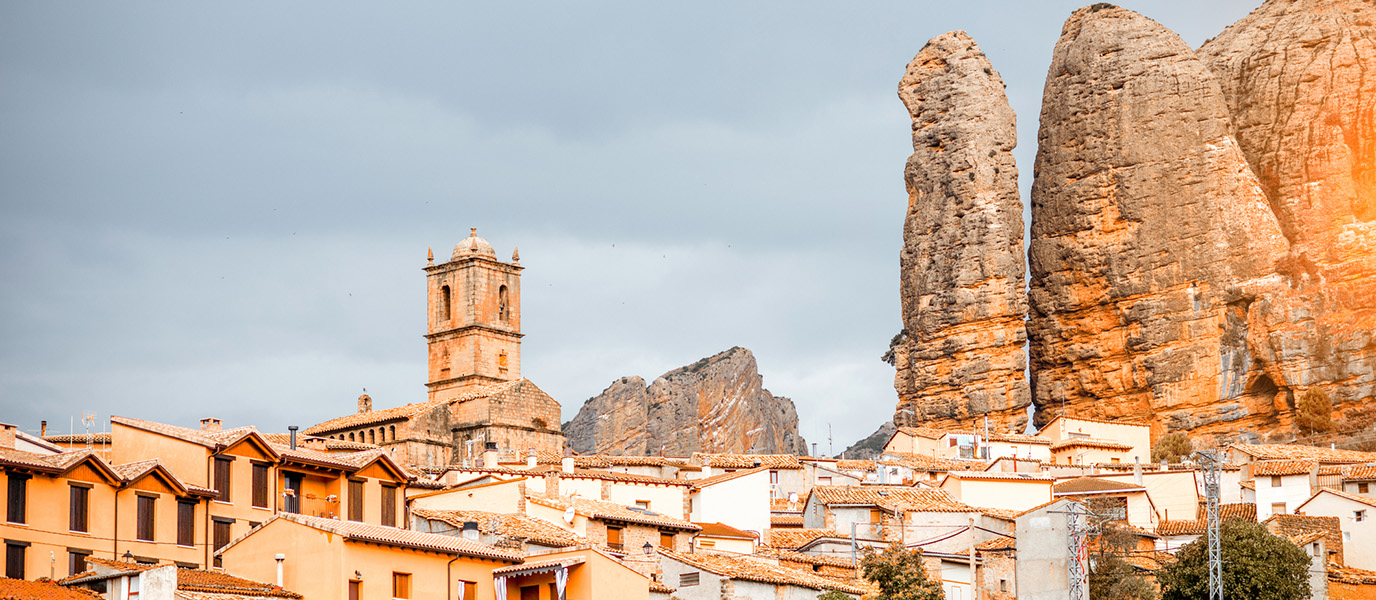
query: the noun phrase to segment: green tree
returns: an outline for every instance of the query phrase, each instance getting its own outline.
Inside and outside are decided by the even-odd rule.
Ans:
[[[1309,574],[1310,558],[1307,553],[1287,540],[1271,534],[1264,525],[1239,519],[1227,519],[1220,526],[1220,538],[1224,597],[1257,600],[1302,600],[1310,598]],[[1201,537],[1177,551],[1175,560],[1158,575],[1163,600],[1191,600],[1208,597],[1207,537]]]
[[[928,579],[923,567],[920,550],[908,550],[897,543],[882,552],[869,547],[865,550],[860,565],[863,577],[876,585],[879,589],[879,593],[869,598],[876,600],[943,600],[944,595],[940,584]]]
[[[1331,416],[1333,408],[1331,398],[1323,389],[1315,387],[1306,391],[1301,398],[1296,408],[1295,422],[1300,428],[1313,432],[1322,432],[1331,430],[1335,426]]]
[[[1126,559],[1136,548],[1136,535],[1118,524],[1106,523],[1091,555],[1091,568],[1089,576],[1090,600],[1156,600],[1157,596],[1154,586],[1137,571]]]
[[[835,590],[828,590],[817,596],[817,600],[854,600],[854,597],[848,594]]]
[[[1189,457],[1193,451],[1192,443],[1185,432],[1172,432],[1160,438],[1152,450],[1151,458],[1152,462],[1159,462],[1164,460],[1170,463],[1178,463],[1184,458]]]

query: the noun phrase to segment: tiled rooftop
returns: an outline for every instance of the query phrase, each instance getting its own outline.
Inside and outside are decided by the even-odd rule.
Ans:
[[[1316,531],[1323,532],[1326,546],[1329,551],[1337,551],[1338,561],[1342,563],[1343,549],[1343,538],[1338,517],[1326,517],[1285,514],[1275,514],[1263,522],[1272,533],[1292,539]]]
[[[920,437],[935,440],[939,439],[943,436],[944,431],[938,429],[919,427],[898,427],[896,431],[912,437]]]
[[[1091,477],[1080,477],[1055,484],[1053,488],[1053,494],[1060,495],[1107,492],[1133,492],[1146,490],[1142,486],[1129,483],[1120,482],[1107,479]]]
[[[771,469],[765,466],[760,467],[744,469],[692,481],[692,487],[696,489],[707,487],[757,473],[762,473]]]
[[[376,449],[381,446],[364,442],[334,439],[307,435],[298,435],[298,447],[308,442],[317,443],[322,443],[327,451],[337,450],[342,451],[356,451]],[[290,435],[281,433],[261,433],[264,439],[275,446],[289,447],[290,441]]]
[[[978,472],[972,471],[949,472],[948,477],[966,480],[997,481],[1052,483],[1057,479],[1053,476],[1036,473],[1022,473],[991,471]]]
[[[1376,481],[1376,464],[1371,464],[1367,465],[1356,465],[1344,468],[1342,472],[1344,480],[1349,481]]]
[[[256,433],[256,429],[250,426],[214,431],[195,429],[143,420],[117,416],[111,416],[111,422],[147,431],[201,445],[212,449],[233,444],[248,435]]]
[[[873,471],[877,465],[874,460],[838,460],[835,465],[837,469],[841,470],[864,471]]]
[[[1330,563],[1327,566],[1327,577],[1329,581],[1343,583],[1353,585],[1376,585],[1376,571],[1373,571],[1341,566]]]
[[[776,527],[802,527],[805,518],[801,515],[783,515],[775,514],[771,516],[771,526]]]
[[[51,455],[39,454],[8,448],[0,447],[0,465],[8,466],[45,472],[54,474],[63,473],[90,455],[103,466],[107,466],[99,456],[92,451],[81,449]]]
[[[1367,505],[1367,506],[1376,507],[1376,499],[1369,497],[1330,488],[1322,488],[1315,496],[1326,493],[1341,498]]]
[[[576,466],[582,468],[607,468],[616,466],[685,466],[689,459],[676,457],[648,456],[585,455],[573,457]]]
[[[817,590],[833,589],[847,593],[859,595],[869,591],[864,587],[823,577],[801,570],[782,567],[763,559],[740,556],[729,556],[710,554],[681,554],[662,548],[658,550],[663,556],[694,567],[722,576],[740,580],[799,586]]]
[[[96,600],[103,597],[96,593],[88,590],[64,587],[53,582],[46,581],[42,582],[0,578],[0,599],[9,600]]]
[[[352,414],[340,417],[310,427],[301,432],[310,435],[317,435],[389,421],[410,418],[444,405],[490,396],[506,391],[528,380],[521,379],[513,381],[502,382],[476,388],[451,399],[416,403],[385,409]]]
[[[109,444],[111,440],[110,433],[106,432],[98,432],[100,433],[80,434],[60,434],[43,436],[43,440],[53,443],[76,444],[82,444],[87,443],[104,445]]]
[[[541,495],[533,495],[527,494],[526,501],[562,510],[572,506],[576,512],[590,518],[641,524],[692,531],[699,531],[698,526],[686,521],[650,511],[636,509],[611,502],[575,497],[562,496],[557,498]]]
[[[1255,503],[1221,503],[1219,506],[1219,515],[1220,519],[1225,520],[1231,518],[1239,518],[1250,521],[1256,522],[1257,518],[1257,511]],[[1202,520],[1206,518],[1206,512],[1207,508],[1205,500],[1201,500],[1198,505],[1197,509],[1196,518]]]
[[[993,539],[980,543],[975,546],[975,550],[980,552],[989,551],[1002,551],[1011,550],[1016,547],[1016,538],[1007,536],[1000,536]],[[978,563],[975,565],[978,567]]]
[[[953,459],[934,457],[911,453],[887,452],[883,454],[889,458],[881,462],[885,464],[892,464],[919,471],[929,471],[944,472],[961,470],[966,471],[982,471],[987,467],[987,463],[981,460],[969,459]]]
[[[700,536],[725,537],[751,539],[755,539],[757,537],[750,533],[719,522],[713,523],[694,523],[701,528]]]
[[[754,467],[757,461],[760,466],[772,469],[801,469],[802,466],[796,455],[786,454],[724,454],[694,453],[691,459],[694,463],[715,468],[726,468],[745,469]]]
[[[223,572],[177,568],[177,593],[190,592],[197,592],[213,594],[234,594],[244,596],[275,598],[302,598],[301,594],[286,590],[271,584],[253,581],[233,576]]]
[[[917,488],[905,486],[875,486],[815,486],[812,495],[816,502],[826,505],[871,505],[893,510],[928,512],[975,512],[979,510],[962,503],[944,490]]]
[[[1111,450],[1131,450],[1133,446],[1115,441],[1102,439],[1090,438],[1070,438],[1056,442],[1051,445],[1051,450],[1056,451],[1066,448],[1083,447],[1095,448]]]
[[[1346,464],[1376,462],[1376,453],[1308,446],[1293,444],[1235,444],[1227,447],[1249,455],[1258,460],[1276,459],[1281,460],[1312,460],[1327,464]]]
[[[1156,532],[1158,536],[1204,535],[1207,525],[1206,520],[1200,519],[1193,520],[1164,520],[1157,523]]]
[[[466,521],[476,522],[481,533],[522,539],[541,545],[553,547],[565,547],[586,544],[587,540],[572,532],[563,529],[543,520],[522,515],[462,510],[429,510],[416,508],[411,510],[413,515],[427,519],[442,521],[460,530]]]
[[[819,538],[826,537],[841,537],[835,531],[828,529],[785,529],[771,528],[765,532],[765,540],[768,546],[780,549],[795,549],[800,548]]]
[[[279,513],[266,522],[263,527],[277,519],[284,519],[322,531],[335,534],[347,539],[357,541],[499,560],[516,563],[523,560],[522,553],[503,550],[458,537],[426,533],[406,529],[286,513]],[[252,537],[251,534],[234,542],[217,552],[222,552]]]
[[[1314,460],[1262,460],[1253,464],[1253,476],[1273,476],[1306,475],[1319,466]]]

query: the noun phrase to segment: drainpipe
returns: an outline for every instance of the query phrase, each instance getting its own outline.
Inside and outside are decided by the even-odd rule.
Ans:
[[[449,560],[446,565],[446,592],[445,599],[449,600],[453,598],[452,591],[452,575],[451,570],[452,564],[460,558],[460,555],[456,554],[453,559]]]

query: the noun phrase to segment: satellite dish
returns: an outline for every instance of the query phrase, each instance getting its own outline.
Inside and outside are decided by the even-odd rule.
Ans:
[[[572,524],[574,520],[575,514],[575,509],[570,505],[564,512],[563,517],[566,522]]]

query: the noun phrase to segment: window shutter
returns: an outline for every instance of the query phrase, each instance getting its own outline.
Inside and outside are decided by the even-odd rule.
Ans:
[[[396,487],[391,485],[383,485],[382,490],[382,501],[381,506],[382,510],[381,521],[382,525],[389,526],[396,526]]]
[[[154,541],[154,518],[155,498],[147,496],[137,496],[137,539],[144,541]]]
[[[69,528],[71,531],[88,532],[89,494],[89,489],[85,487],[73,485],[70,490]]]
[[[8,476],[7,521],[14,523],[26,523],[26,503],[28,475],[10,473]]]
[[[261,464],[252,464],[252,505],[255,507],[264,508],[268,507],[268,480],[269,470],[267,465]]]
[[[349,520],[354,521],[363,521],[364,497],[364,481],[348,480],[349,500]],[[386,507],[382,508],[385,512]]]
[[[178,534],[177,543],[181,546],[194,546],[194,511],[197,503],[189,501],[178,501]]]
[[[218,457],[215,460],[215,470],[214,474],[215,484],[215,488],[219,495],[218,500],[226,502],[231,502],[230,477],[230,471],[231,463],[230,459]]]

